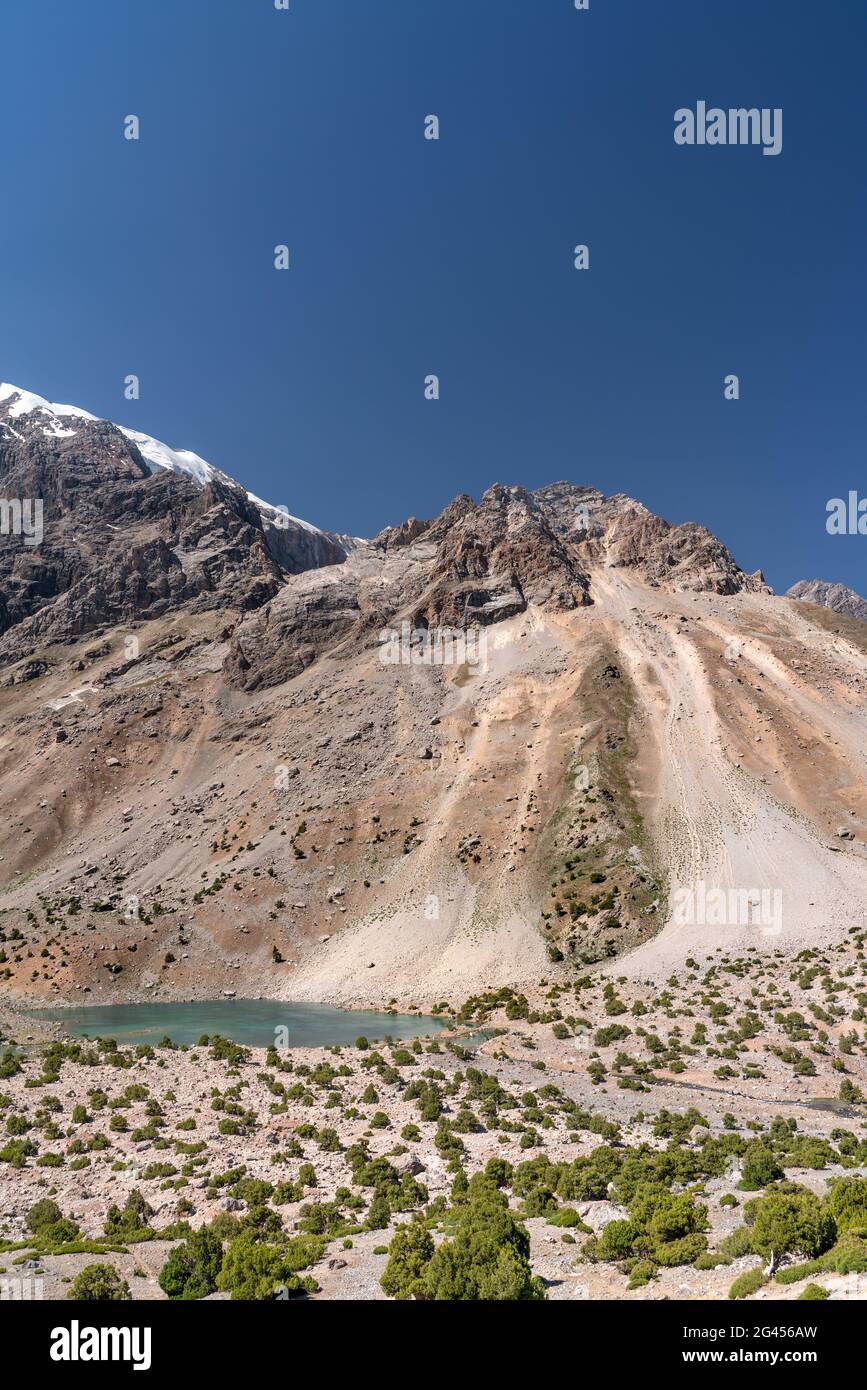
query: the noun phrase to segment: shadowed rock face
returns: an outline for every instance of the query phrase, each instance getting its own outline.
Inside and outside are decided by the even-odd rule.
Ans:
[[[260,518],[268,551],[281,570],[286,574],[295,574],[329,565],[341,565],[346,557],[346,542],[329,533],[309,529],[287,517],[277,526],[268,515],[262,514]]]
[[[815,579],[811,581],[800,580],[787,591],[786,596],[798,600],[815,604],[863,621],[867,621],[867,601],[853,590],[844,585]]]
[[[590,603],[588,579],[573,548],[556,534],[535,497],[521,488],[496,484],[486,491],[477,507],[461,507],[460,513],[440,528],[436,522],[427,538],[442,536],[431,574],[431,584],[413,616],[424,625],[466,626],[494,622],[524,610],[531,603],[566,609],[584,606]]]

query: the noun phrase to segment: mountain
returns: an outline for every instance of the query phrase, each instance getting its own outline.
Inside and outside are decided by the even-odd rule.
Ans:
[[[41,544],[33,546],[24,535],[7,535],[0,551],[0,660],[7,663],[44,645],[67,641],[106,626],[159,616],[183,607],[192,612],[217,608],[242,611],[258,606],[276,593],[285,576],[315,566],[341,563],[352,544],[260,501],[226,475],[189,451],[175,451],[147,435],[122,429],[74,406],[57,405],[8,383],[0,384],[0,489],[5,499],[40,499],[43,511]]]
[[[805,602],[809,602],[862,621],[867,621],[867,601],[853,590],[842,584],[815,579],[811,581],[800,580],[788,590],[786,596]]]
[[[272,685],[290,677],[327,651],[348,652],[377,645],[379,629],[407,621],[413,629],[487,627],[534,609],[569,612],[595,603],[590,575],[597,565],[628,569],[654,587],[664,585],[678,591],[769,592],[760,575],[746,576],[719,542],[698,525],[671,526],[631,499],[561,482],[530,493],[520,487],[491,486],[477,504],[466,495],[455,498],[436,520],[388,528],[348,557],[343,565],[284,588],[266,608],[236,628],[226,669],[229,682],[249,690]]]
[[[6,884],[0,907],[7,959],[1,970],[10,998],[80,1000],[210,997],[222,990],[341,1003],[465,999],[470,992],[601,968],[658,981],[696,955],[785,948],[787,953],[838,941],[862,921],[867,893],[867,634],[858,623],[775,595],[700,524],[671,525],[634,499],[560,481],[534,491],[495,482],[479,500],[460,494],[435,519],[408,518],[361,542],[278,520],[240,485],[194,456],[6,387],[0,393],[0,489],[7,498],[43,497],[46,529],[38,547],[7,536],[0,553],[0,864]]]

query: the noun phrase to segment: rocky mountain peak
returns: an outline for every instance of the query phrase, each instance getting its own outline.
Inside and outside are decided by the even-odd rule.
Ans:
[[[594,603],[594,575],[621,567],[652,587],[721,593],[767,591],[761,575],[745,575],[721,541],[695,523],[673,526],[633,498],[562,480],[537,489],[495,481],[479,498],[459,493],[432,521],[411,517],[364,542],[329,534],[259,499],[198,455],[7,384],[0,387],[0,490],[6,496],[44,500],[44,536],[37,548],[12,534],[0,553],[0,663],[27,657],[38,647],[67,642],[96,629],[187,611],[226,610],[231,624],[240,623],[225,666],[229,682],[249,687],[279,683],[344,642],[374,644],[382,627],[407,622],[414,628],[474,629],[501,622],[533,607],[568,613]]]
[[[867,600],[852,589],[842,584],[816,579],[808,581],[802,580],[793,585],[786,593],[786,597],[815,604],[863,621],[867,621]]]
[[[7,499],[38,499],[42,506],[41,537],[37,546],[12,530],[0,550],[0,664],[29,655],[35,646],[67,642],[98,627],[154,618],[178,609],[224,608],[239,615],[268,601],[288,576],[318,566],[343,563],[350,544],[256,498],[226,474],[187,450],[174,450],[147,435],[122,428],[75,406],[60,405],[6,382],[0,386],[0,494]]]

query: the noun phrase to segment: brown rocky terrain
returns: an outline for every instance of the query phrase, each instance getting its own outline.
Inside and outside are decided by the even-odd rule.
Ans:
[[[511,985],[621,957],[627,969],[668,968],[702,942],[828,942],[864,919],[867,883],[864,724],[867,628],[852,618],[771,594],[761,575],[745,575],[725,547],[699,525],[671,526],[632,500],[561,482],[534,492],[494,484],[478,502],[459,496],[431,523],[413,519],[364,543],[274,521],[273,511],[198,459],[194,474],[152,465],[155,443],[90,418],[53,414],[7,393],[0,406],[0,474],[5,492],[45,495],[45,537],[37,548],[7,536],[1,551],[5,631],[0,639],[0,834],[2,978],[10,999],[203,998],[221,990],[342,1002],[460,997],[483,983]],[[728,917],[681,921],[683,896],[700,890],[735,896]]]

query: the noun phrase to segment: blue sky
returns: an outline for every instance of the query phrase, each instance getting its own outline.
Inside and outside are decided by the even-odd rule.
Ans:
[[[585,14],[569,0],[293,0],[287,14],[267,0],[4,0],[0,22],[3,209],[0,218],[0,377],[196,451],[266,498],[325,527],[367,535],[410,514],[432,516],[460,490],[478,496],[493,480],[535,487],[560,478],[632,494],[672,521],[700,520],[723,538],[747,570],[762,566],[777,589],[814,574],[867,591],[864,537],[828,537],[825,501],[867,485],[864,466],[865,330],[867,8],[850,0],[727,0],[594,0]],[[784,150],[774,158],[753,147],[676,147],[672,113],[701,99],[712,105],[784,108]],[[573,270],[572,247],[590,245],[590,271]],[[741,400],[723,400],[725,374],[739,374]],[[141,400],[123,400],[126,374],[141,377]],[[290,271],[272,268],[276,243],[290,246]],[[141,140],[123,140],[123,118],[140,116]],[[440,116],[440,141],[422,139],[427,114]],[[424,400],[426,374],[440,376],[441,400]]]

